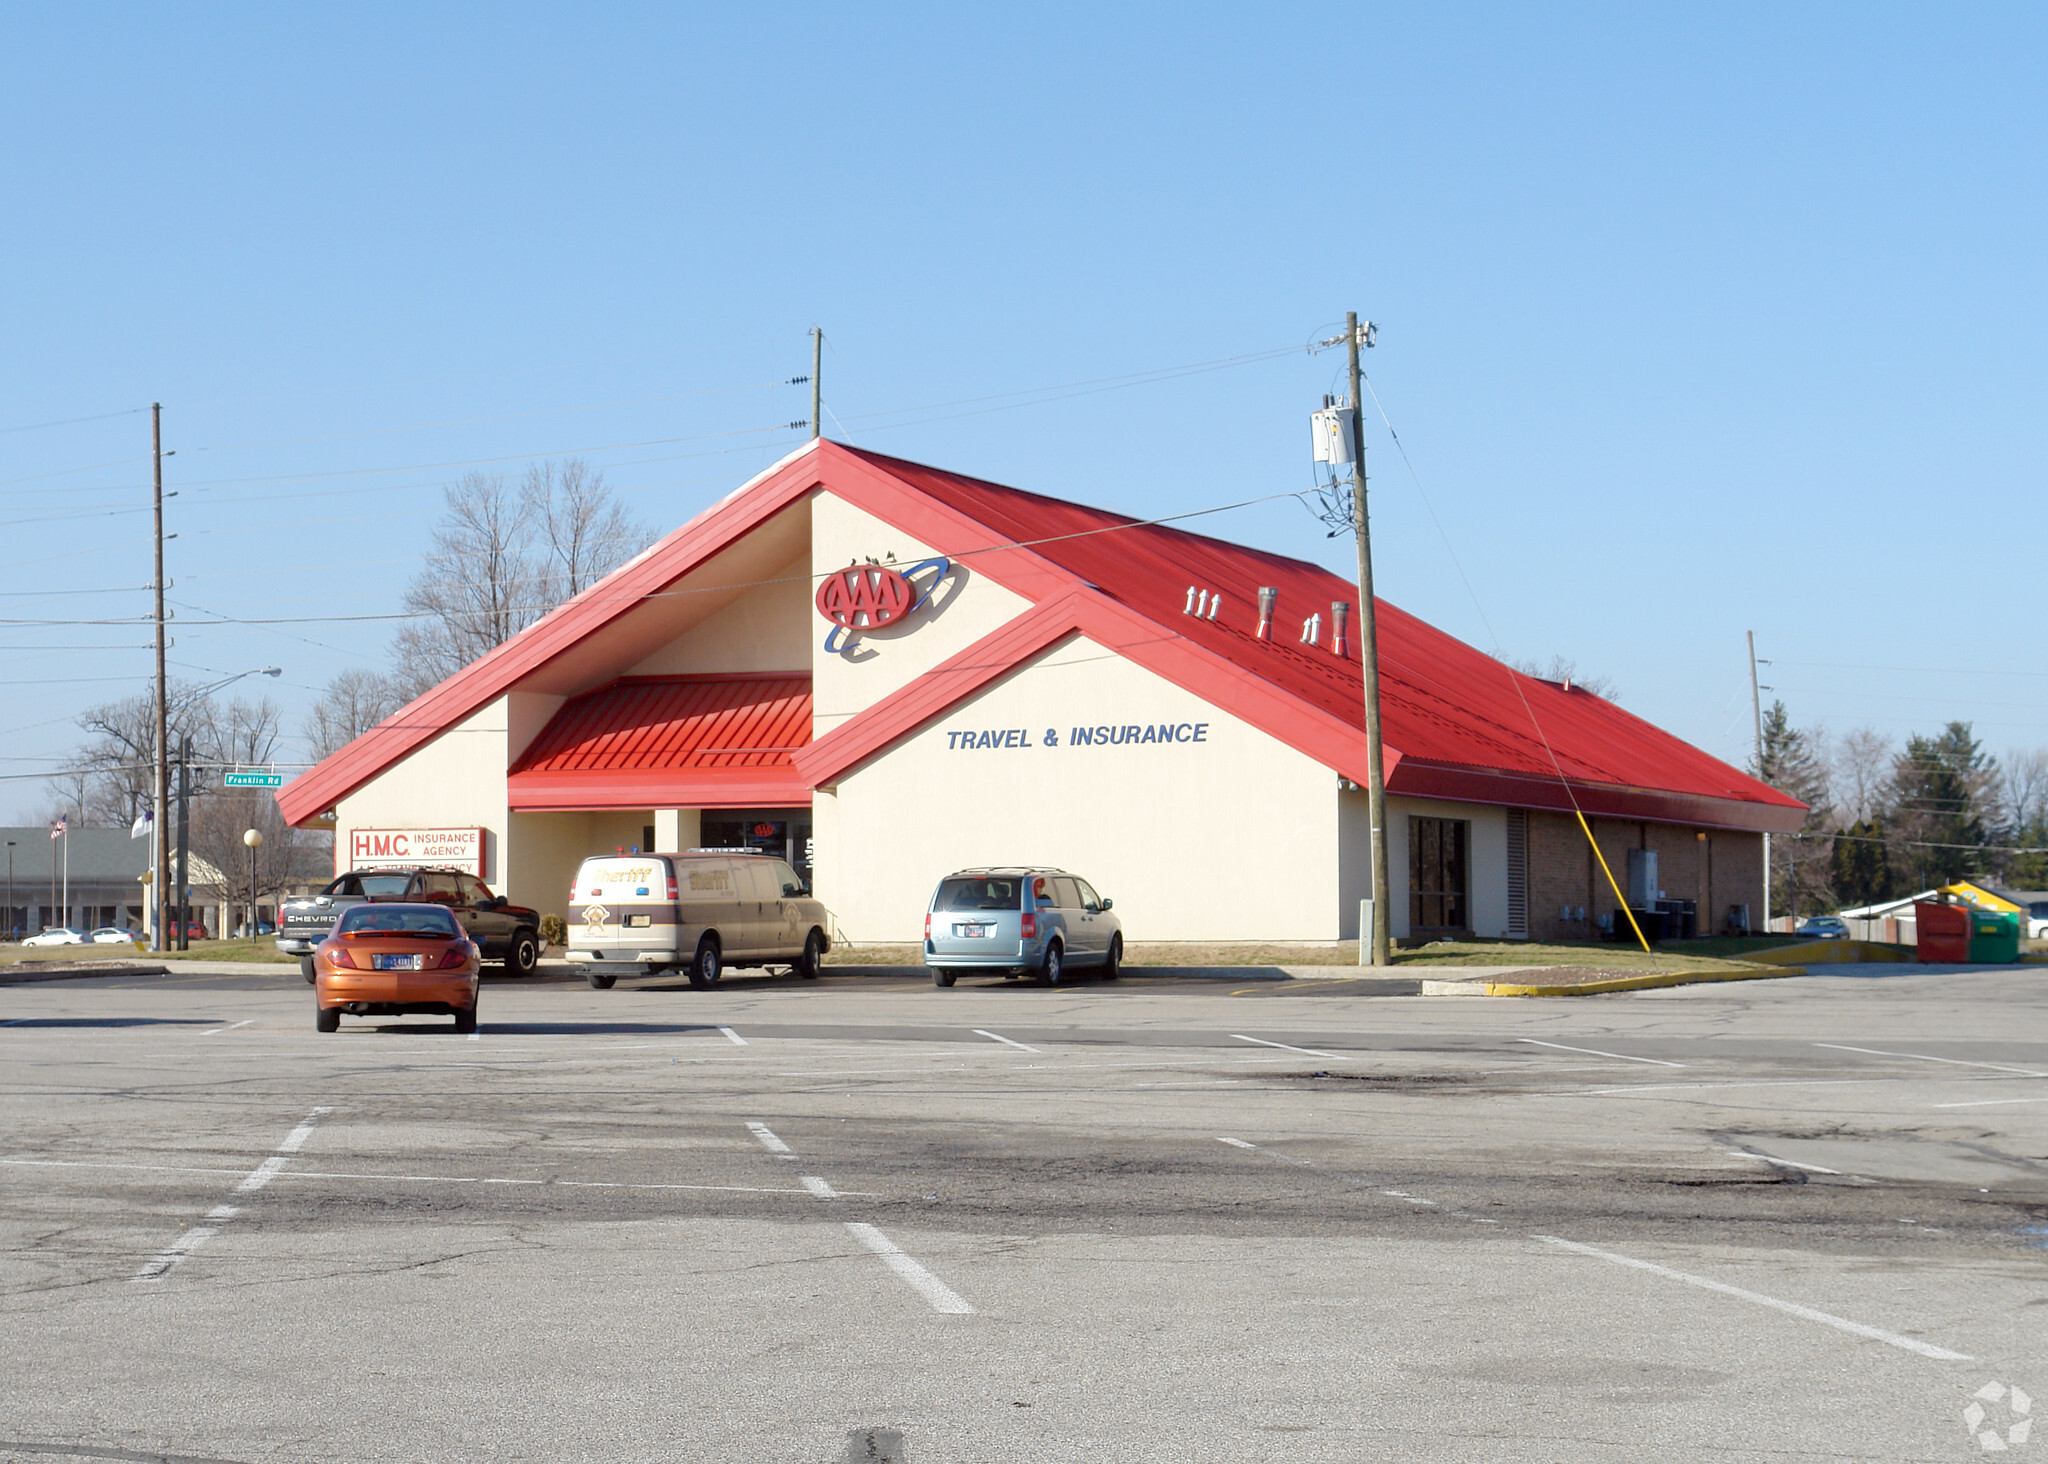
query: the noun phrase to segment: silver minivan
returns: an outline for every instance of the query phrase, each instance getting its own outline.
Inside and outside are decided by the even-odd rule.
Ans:
[[[962,972],[998,970],[1011,977],[1029,974],[1048,985],[1059,984],[1068,970],[1091,969],[1111,980],[1119,975],[1124,940],[1110,900],[1100,896],[1087,881],[1060,869],[1039,867],[964,869],[941,879],[929,903],[924,932],[924,959],[937,986],[952,987]]]
[[[567,959],[584,966],[590,985],[601,990],[613,986],[620,975],[657,974],[667,969],[685,968],[692,986],[703,988],[716,984],[725,968],[789,965],[801,978],[816,979],[829,945],[827,912],[787,862],[768,856],[725,851],[586,857],[578,871],[568,907]]]

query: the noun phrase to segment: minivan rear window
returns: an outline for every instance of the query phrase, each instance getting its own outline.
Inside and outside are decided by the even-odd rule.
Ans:
[[[935,903],[935,910],[944,911],[1014,910],[1020,908],[1022,895],[1021,880],[1014,878],[960,877],[942,880]]]

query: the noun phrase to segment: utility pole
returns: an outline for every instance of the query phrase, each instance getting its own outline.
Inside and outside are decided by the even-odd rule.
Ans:
[[[18,933],[14,912],[14,852],[17,842],[9,839],[6,843],[8,859],[7,894],[7,934],[11,937]]]
[[[168,763],[168,702],[166,660],[163,498],[160,404],[152,403],[152,421],[154,544],[154,637],[156,684],[152,821],[153,869],[151,891],[157,909],[155,950],[169,950],[165,911],[169,901],[168,812],[169,792]]]
[[[175,893],[176,949],[184,951],[189,950],[188,911],[189,891],[189,833],[188,822],[191,752],[189,735],[181,735],[179,762],[179,785],[177,815],[177,847]]]
[[[1754,640],[1754,630],[1747,633],[1752,699],[1754,738],[1754,754],[1758,777],[1763,779],[1765,772],[1763,734],[1760,707],[1760,696]],[[1771,846],[1770,835],[1767,831],[1762,834],[1763,867],[1762,902],[1762,931],[1767,934],[1770,928],[1771,908]]]
[[[1390,884],[1387,855],[1384,765],[1376,628],[1376,611],[1370,546],[1360,360],[1361,330],[1355,311],[1346,315],[1350,399],[1353,411],[1353,523],[1356,545],[1360,622],[1359,629],[1368,766],[1368,807],[1373,888],[1373,929],[1359,934],[1362,941],[1370,941],[1370,965],[1385,966],[1390,962]],[[1369,341],[1370,322],[1364,328]]]
[[[811,400],[811,438],[816,441],[821,435],[821,405],[822,329],[814,326],[811,332],[813,339],[813,362],[810,383],[812,387]]]

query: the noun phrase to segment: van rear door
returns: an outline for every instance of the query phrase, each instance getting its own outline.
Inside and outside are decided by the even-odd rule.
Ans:
[[[568,915],[570,951],[590,951],[600,959],[653,962],[675,959],[677,918],[672,867],[664,856],[638,855],[586,859],[579,870]]]

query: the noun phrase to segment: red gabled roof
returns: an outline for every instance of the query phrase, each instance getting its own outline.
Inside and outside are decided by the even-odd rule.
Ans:
[[[1521,674],[1381,599],[1377,604],[1383,728],[1390,789],[1398,793],[1569,809],[1556,775],[1560,767],[1589,810],[1639,817],[1789,830],[1803,819],[1804,805],[1596,695]],[[1356,649],[1356,586],[1309,563],[859,450],[844,449],[956,514],[1023,546],[1089,593],[1124,606],[1181,642],[1285,692],[1293,700],[1362,733],[1362,673]],[[1331,653],[1332,603],[1352,603],[1351,648],[1343,659]],[[1271,641],[1256,640],[1256,596],[1261,585],[1279,590]],[[1224,596],[1214,620],[1185,614],[1189,587]],[[1001,583],[1010,581],[1001,555],[970,561]],[[1301,644],[1302,621],[1322,614],[1320,647]],[[1221,682],[1189,687],[1221,706]]]
[[[511,769],[508,780],[509,807],[523,810],[630,806],[663,807],[809,805],[810,785],[796,778],[792,755],[810,743],[812,727],[811,677],[807,673],[623,678],[566,703]]]
[[[520,682],[574,653],[578,644],[760,527],[812,489],[821,486],[992,578],[1035,607],[987,640],[1015,649],[1075,632],[1106,637],[1125,654],[1221,707],[1258,710],[1249,720],[1349,777],[1362,775],[1362,688],[1356,649],[1341,658],[1330,652],[1331,602],[1356,599],[1352,585],[1312,564],[822,441],[794,455],[281,790],[279,804],[294,823],[312,816]],[[1554,770],[1560,767],[1589,811],[1774,830],[1798,827],[1804,806],[1597,696],[1522,675],[1383,601],[1378,606],[1384,728],[1392,792],[1543,807],[1569,807]],[[958,666],[938,668],[887,703],[852,719],[796,761],[812,786],[893,741],[910,710],[972,693]],[[1255,639],[1256,591],[1263,584],[1279,589],[1273,640]],[[1224,597],[1214,620],[1183,614],[1190,586]],[[1302,621],[1318,611],[1324,617],[1320,647],[1299,643]]]

